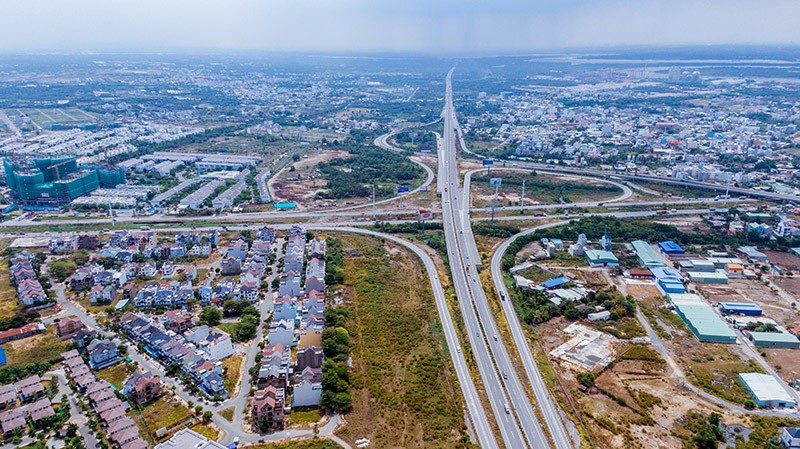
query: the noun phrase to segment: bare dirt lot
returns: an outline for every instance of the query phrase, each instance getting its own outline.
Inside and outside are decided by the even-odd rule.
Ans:
[[[325,189],[327,183],[320,175],[316,167],[319,163],[326,162],[339,158],[347,158],[351,155],[345,151],[321,151],[288,165],[269,181],[269,189],[273,194],[275,201],[294,201],[298,208],[320,207],[324,205],[331,205],[329,201],[314,200],[314,196],[321,190]]]
[[[766,286],[761,281],[755,280],[730,279],[728,284],[713,285],[709,284],[696,284],[700,293],[713,302],[725,301],[734,302],[755,302],[763,309],[764,315],[783,325],[792,325],[797,318],[797,313],[792,307],[791,303]]]
[[[800,271],[800,258],[793,254],[771,250],[765,250],[763,251],[767,256],[769,261],[784,270],[793,271]]]
[[[788,294],[792,296],[796,299],[800,299],[800,277],[774,277],[770,280],[776,284]]]

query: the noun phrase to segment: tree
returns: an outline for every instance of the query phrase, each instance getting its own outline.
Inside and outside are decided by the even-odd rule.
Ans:
[[[50,274],[59,282],[63,282],[72,275],[75,271],[77,267],[74,261],[67,259],[56,259],[51,262],[49,266]]]
[[[222,317],[222,314],[218,308],[214,306],[205,306],[199,316],[201,321],[209,325],[218,325]]]
[[[202,422],[205,424],[209,423],[211,420],[213,416],[213,412],[209,411],[205,411],[203,414],[202,418]]]
[[[583,373],[578,373],[576,377],[579,383],[587,388],[593,386],[595,379],[595,375],[590,372],[581,372]]]

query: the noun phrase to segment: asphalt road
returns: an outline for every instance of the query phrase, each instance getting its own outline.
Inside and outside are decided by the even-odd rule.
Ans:
[[[442,194],[443,223],[450,267],[467,334],[478,369],[504,443],[507,448],[549,447],[548,439],[538,422],[532,406],[518,378],[502,340],[498,339],[498,332],[478,277],[476,263],[469,254],[478,252],[466,249],[476,244],[467,230],[470,226],[468,200],[459,188],[459,176],[456,154],[454,110],[452,102],[451,71],[447,75],[445,105],[443,112],[444,129],[439,150],[439,172],[442,177],[438,181]]]
[[[537,231],[535,230],[564,225],[567,221],[559,221],[535,227],[522,232],[503,242],[496,250],[491,261],[492,277],[497,291],[501,296],[501,304],[513,338],[520,354],[520,359],[522,363],[527,377],[533,390],[543,416],[555,443],[557,449],[570,449],[574,447],[554,402],[533,357],[529,344],[505,285],[501,264],[502,258],[508,247],[516,238]]]

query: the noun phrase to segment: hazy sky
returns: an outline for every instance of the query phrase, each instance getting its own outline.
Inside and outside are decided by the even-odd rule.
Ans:
[[[478,53],[519,52],[551,48],[620,45],[730,44],[800,44],[800,0],[406,0],[6,0],[2,0],[0,12],[0,52],[55,51],[120,51],[215,50],[386,51]]]

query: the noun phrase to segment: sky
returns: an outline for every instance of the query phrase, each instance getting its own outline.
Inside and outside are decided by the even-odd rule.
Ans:
[[[800,44],[800,29],[796,23],[800,13],[800,0],[384,0],[0,0],[0,52],[216,51],[391,52],[414,52],[438,54],[496,54],[585,47],[735,44]]]

